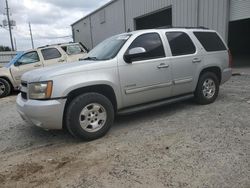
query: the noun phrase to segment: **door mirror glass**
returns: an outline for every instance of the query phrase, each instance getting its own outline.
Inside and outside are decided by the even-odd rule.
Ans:
[[[125,62],[130,63],[132,63],[133,60],[139,58],[143,57],[146,53],[146,49],[142,47],[137,47],[130,49],[127,54],[124,55],[124,58]]]

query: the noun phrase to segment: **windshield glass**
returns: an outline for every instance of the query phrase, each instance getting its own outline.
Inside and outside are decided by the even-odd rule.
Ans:
[[[23,52],[17,52],[17,54],[5,67],[9,68],[7,67],[9,67],[17,61],[17,59],[18,59],[25,53]]]
[[[124,34],[122,35],[118,35],[105,40],[98,45],[92,50],[89,52],[87,58],[84,59],[86,60],[108,60],[114,58],[118,53],[127,40],[130,38],[131,34]]]

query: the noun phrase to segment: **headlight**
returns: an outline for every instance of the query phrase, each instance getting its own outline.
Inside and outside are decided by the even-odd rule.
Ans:
[[[48,81],[46,82],[30,83],[29,86],[29,98],[32,99],[49,99],[51,96],[52,92],[52,88],[53,84],[52,81]]]

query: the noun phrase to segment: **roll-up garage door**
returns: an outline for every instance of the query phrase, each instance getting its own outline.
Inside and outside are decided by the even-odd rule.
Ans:
[[[231,0],[230,3],[230,21],[234,21],[244,19],[250,18],[250,0]]]

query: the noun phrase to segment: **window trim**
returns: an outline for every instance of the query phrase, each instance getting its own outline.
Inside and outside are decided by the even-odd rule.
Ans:
[[[37,51],[31,51],[27,52],[22,55],[21,54],[21,58],[20,56],[14,64],[14,66],[17,66],[15,67],[19,66],[28,65],[36,63],[41,61],[39,55]],[[33,63],[28,63],[17,65],[15,64],[19,64],[17,62],[24,56],[27,54],[29,54],[30,53],[36,53],[38,58],[38,61],[32,62]]]
[[[60,51],[60,50],[55,47],[51,47],[47,48],[41,49],[41,53],[44,60],[45,61],[56,59],[63,57],[62,56],[61,52]],[[44,58],[43,50],[44,52],[44,50],[48,50],[49,49],[55,49],[59,52],[60,56],[60,57],[53,58],[47,59]]]
[[[164,54],[163,56],[154,57],[148,58],[141,58],[134,61],[135,62],[149,60],[157,59],[166,58],[166,52],[165,50],[163,41],[160,34],[157,32],[148,32],[150,33],[145,33],[141,34],[138,36],[132,41],[127,49],[124,54],[125,55],[128,53],[129,49],[135,40],[140,37],[144,35],[153,34],[157,34],[159,37],[163,48]]]
[[[181,31],[169,31],[165,32],[165,34],[167,41],[168,42],[171,54],[172,57],[179,57],[193,55],[197,53],[197,48],[191,37],[185,32]],[[185,54],[179,55],[173,55],[172,49],[171,48],[170,43],[167,36],[167,33],[182,33],[186,34],[192,43],[194,47],[195,50],[194,53]]]

